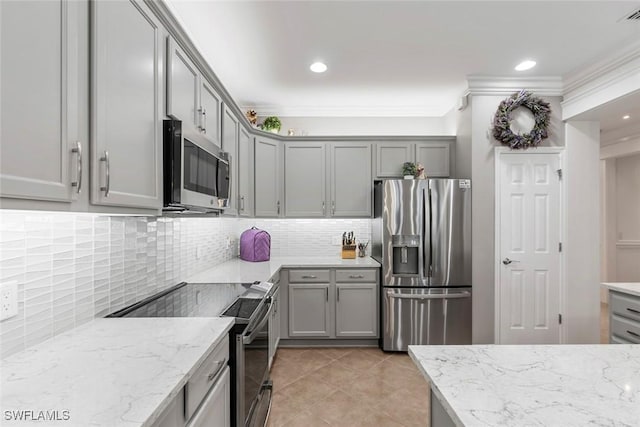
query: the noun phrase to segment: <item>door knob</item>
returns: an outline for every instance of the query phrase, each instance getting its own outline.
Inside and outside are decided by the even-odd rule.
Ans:
[[[508,258],[506,258],[501,262],[505,265],[508,265],[514,262],[520,262],[517,260],[512,260]]]

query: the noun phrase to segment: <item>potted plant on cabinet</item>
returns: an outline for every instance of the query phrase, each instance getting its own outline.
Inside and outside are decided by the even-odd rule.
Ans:
[[[404,162],[402,169],[404,179],[414,179],[414,177],[417,171],[417,167],[415,163],[411,162]]]
[[[281,128],[281,122],[279,118],[275,116],[270,116],[266,118],[265,119],[263,123],[263,130],[268,131],[274,133],[279,133],[279,132]]]

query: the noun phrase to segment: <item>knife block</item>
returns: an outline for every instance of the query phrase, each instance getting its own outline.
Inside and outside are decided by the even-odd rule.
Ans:
[[[355,259],[356,257],[356,245],[342,245],[342,249],[341,253],[342,255],[342,259]]]

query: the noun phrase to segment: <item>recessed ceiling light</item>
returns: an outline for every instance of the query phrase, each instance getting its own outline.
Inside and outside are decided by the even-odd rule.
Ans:
[[[622,118],[625,120],[629,119],[630,117],[630,115],[624,115]]]
[[[311,67],[309,67],[312,72],[318,73],[322,73],[326,71],[327,69],[327,65],[321,62],[314,62],[314,63],[309,66]]]
[[[536,61],[530,60],[524,60],[516,66],[515,65],[515,70],[518,71],[523,71],[528,70],[532,68],[536,65]]]

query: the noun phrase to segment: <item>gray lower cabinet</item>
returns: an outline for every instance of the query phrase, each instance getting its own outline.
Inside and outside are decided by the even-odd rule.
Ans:
[[[91,167],[92,174],[91,199],[93,204],[160,209],[162,205],[162,128],[161,113],[164,100],[162,86],[163,77],[162,32],[159,22],[143,1],[132,0],[128,1],[106,2],[98,1],[92,2],[92,134]],[[148,64],[143,69],[139,64]]]
[[[280,291],[279,289],[275,291],[272,297],[272,303],[274,307],[269,321],[269,367],[271,367],[274,358],[279,344],[280,338],[280,324],[281,320],[280,299]]]
[[[237,186],[238,190],[238,212],[241,217],[251,217],[255,214],[253,205],[254,201],[254,193],[253,189],[254,183],[253,179],[254,175],[254,150],[253,137],[240,125],[238,148],[238,179],[236,184],[231,184]]]
[[[239,166],[238,157],[239,127],[238,120],[230,109],[224,106],[223,110],[222,127],[222,150],[228,154],[230,165],[230,177],[231,183],[229,195],[229,207],[225,209],[224,215],[235,216],[238,212],[238,164]]]
[[[378,269],[339,269],[293,269],[288,271],[288,306],[283,311],[288,318],[288,322],[281,322],[288,325],[288,338],[332,338],[352,339],[375,338],[379,336],[378,325],[379,313],[378,292]]]
[[[78,93],[81,82],[78,78],[78,60],[79,2],[59,0],[46,1],[0,1],[0,61],[2,65],[0,72],[0,197],[67,202],[71,202],[80,188],[78,174],[81,170],[80,153],[88,153],[87,141],[79,141],[78,122]]]
[[[283,161],[281,144],[279,141],[261,136],[255,138],[255,184],[254,188],[255,194],[255,200],[254,205],[256,217],[280,217],[282,214],[282,182],[283,178],[282,167]]]
[[[609,340],[611,344],[640,344],[640,296],[614,291],[609,291],[609,314],[610,336]]]
[[[336,283],[336,337],[346,338],[353,337],[378,337],[378,287],[376,283]]]
[[[298,143],[292,143],[286,142],[285,147],[285,217],[324,217],[326,213],[326,191],[325,144],[304,142]]]
[[[289,337],[330,337],[332,324],[330,315],[331,313],[329,299],[330,283],[301,283],[303,284],[290,283],[288,288],[289,294]]]

